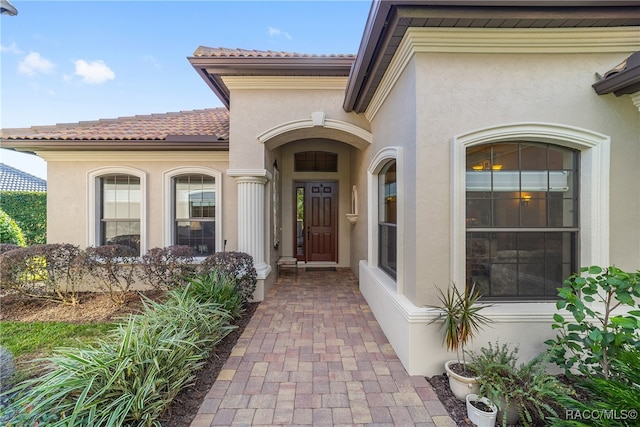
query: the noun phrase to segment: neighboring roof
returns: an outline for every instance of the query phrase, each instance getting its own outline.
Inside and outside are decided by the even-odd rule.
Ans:
[[[0,163],[0,191],[23,191],[46,192],[47,188],[47,184],[45,180],[22,171],[2,163]]]
[[[631,94],[640,91],[640,50],[627,58],[622,63],[605,73],[602,79],[592,86],[598,95],[608,94],[613,92],[617,97],[626,94]]]
[[[215,48],[200,46],[188,60],[199,74],[228,109],[230,105],[229,91],[222,78],[228,76],[336,76],[347,77],[355,60],[355,54],[317,55],[286,52],[220,48]]]
[[[45,142],[42,147],[63,149],[68,148],[95,149],[138,149],[142,148],[167,150],[184,149],[211,149],[228,150],[229,128],[229,111],[225,108],[207,109],[160,114],[140,115],[110,119],[24,128],[2,129],[1,138],[3,146],[13,148],[37,148],[32,142],[39,141]]]
[[[640,1],[594,0],[573,1],[557,0],[492,0],[376,0],[372,5],[355,63],[349,81],[343,107],[347,111],[364,112],[390,63],[408,27],[471,27],[494,28],[530,28],[545,27],[562,28],[636,26],[640,25]]]

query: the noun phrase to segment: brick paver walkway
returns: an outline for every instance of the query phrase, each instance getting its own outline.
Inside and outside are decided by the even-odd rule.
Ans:
[[[380,328],[358,288],[357,280],[351,271],[342,269],[337,272],[300,270],[297,280],[290,271],[283,271],[279,281],[258,308],[201,406],[190,427],[245,425],[293,425],[456,426],[426,380],[420,376],[409,376]]]

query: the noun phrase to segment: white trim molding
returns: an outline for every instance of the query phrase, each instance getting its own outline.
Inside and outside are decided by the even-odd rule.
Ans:
[[[302,132],[306,138],[313,137],[326,137],[350,144],[359,150],[363,150],[370,146],[373,138],[372,133],[358,126],[344,121],[327,118],[323,112],[312,112],[308,118],[296,120],[280,124],[262,133],[257,136],[258,141],[264,144],[269,144],[269,149],[273,149],[297,139],[301,139],[303,135],[299,135]]]
[[[455,136],[451,142],[452,155],[451,198],[451,227],[452,231],[451,254],[451,262],[452,282],[457,283],[465,283],[465,267],[466,201],[466,148],[493,142],[510,141],[528,141],[549,143],[578,150],[580,154],[580,234],[580,262],[581,266],[596,265],[609,265],[609,187],[610,165],[610,137],[586,129],[551,123],[513,123],[486,128]]]
[[[397,264],[396,277],[394,285],[396,291],[399,295],[403,293],[404,276],[404,242],[405,230],[404,219],[405,193],[404,176],[405,172],[403,152],[403,148],[398,146],[384,148],[377,153],[371,161],[368,170],[367,200],[369,216],[368,227],[368,268],[382,271],[378,267],[379,260],[378,217],[378,191],[379,193],[378,176],[379,173],[388,161],[392,160],[396,160],[396,167],[397,215],[397,255],[396,253]],[[393,282],[393,279],[389,278],[389,283]]]
[[[222,223],[222,205],[223,201],[222,194],[222,172],[215,169],[204,167],[187,166],[171,169],[163,172],[163,188],[162,192],[163,202],[162,218],[163,240],[164,247],[175,245],[174,220],[174,202],[175,204],[172,182],[173,178],[179,175],[205,175],[215,178],[215,246],[216,252],[222,251],[224,241]]]
[[[104,175],[117,174],[121,174],[135,176],[140,179],[140,255],[146,254],[148,241],[147,226],[148,221],[147,214],[147,204],[148,206],[147,192],[146,173],[139,169],[123,166],[117,167],[105,167],[92,170],[87,173],[87,247],[92,246],[99,246],[98,226],[100,211],[100,201],[97,196],[99,192],[97,179]]]
[[[405,69],[416,53],[444,52],[449,53],[487,53],[498,54],[521,53],[567,54],[586,53],[617,53],[630,54],[640,49],[639,27],[618,27],[614,28],[505,28],[501,29],[481,28],[408,28],[364,115],[371,123]]]

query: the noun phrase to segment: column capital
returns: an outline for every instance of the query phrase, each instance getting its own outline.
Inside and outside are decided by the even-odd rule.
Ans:
[[[242,179],[243,178],[262,178],[264,183],[271,179],[272,177],[271,173],[265,169],[227,169],[226,173],[228,176]]]

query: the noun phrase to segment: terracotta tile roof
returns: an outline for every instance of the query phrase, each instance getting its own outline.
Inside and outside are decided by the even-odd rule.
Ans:
[[[194,136],[201,137],[212,137],[219,141],[228,141],[229,135],[229,111],[225,108],[206,109],[159,114],[141,115],[64,124],[58,124],[50,126],[33,126],[29,128],[11,129],[2,129],[2,140],[58,140],[75,141],[98,140],[171,140],[177,137]]]
[[[224,48],[222,47],[216,48],[201,46],[194,51],[194,56],[199,57],[233,58],[355,58],[355,55],[351,54],[332,54],[328,55],[310,54],[304,54],[292,52],[276,51],[267,50],[269,51]]]
[[[10,166],[0,163],[0,191],[23,191],[46,192],[47,188],[47,184],[45,180],[14,168]]]

